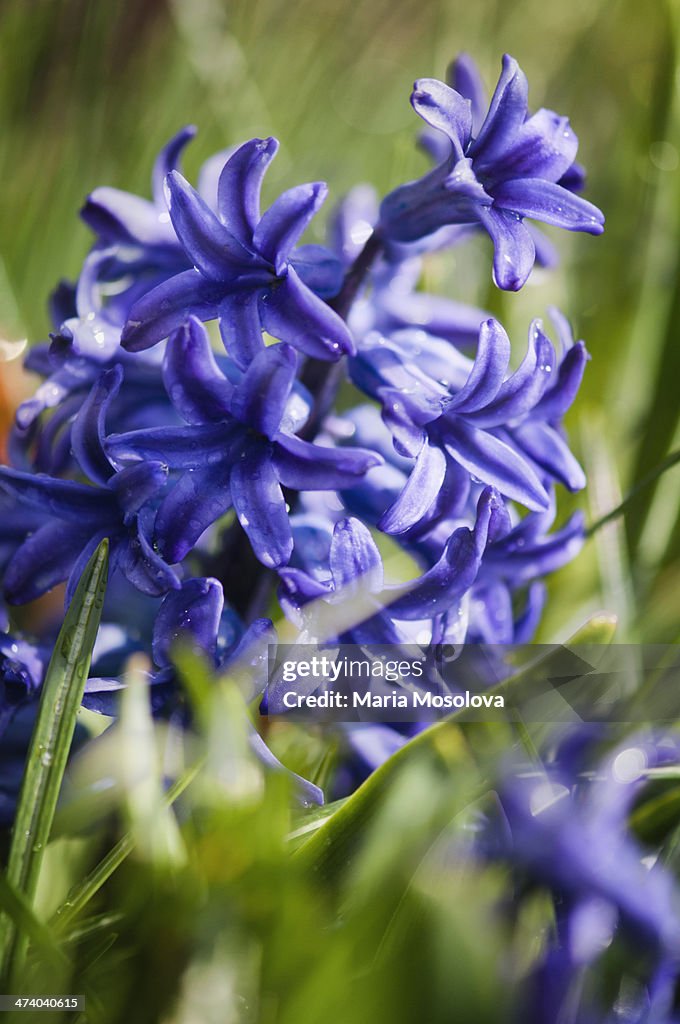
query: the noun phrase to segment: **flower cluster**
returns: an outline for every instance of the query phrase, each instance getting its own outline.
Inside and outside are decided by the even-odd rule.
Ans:
[[[52,297],[53,334],[29,353],[25,366],[43,378],[34,395],[20,406],[9,442],[10,465],[0,467],[2,615],[65,582],[68,603],[87,560],[103,536],[110,540],[112,576],[101,633],[116,640],[96,656],[85,704],[101,713],[114,714],[126,653],[147,651],[154,713],[187,720],[172,663],[172,641],[184,633],[218,667],[249,656],[273,629],[262,613],[278,608],[311,639],[362,642],[510,642],[530,639],[541,615],[544,576],[575,556],[584,538],[580,514],[555,529],[557,486],[578,491],[586,482],[562,428],[562,418],[576,396],[588,356],[558,311],[551,312],[554,332],[533,321],[523,362],[512,371],[510,339],[498,320],[450,295],[430,295],[419,288],[424,262],[481,227],[494,239],[494,277],[499,288],[520,289],[535,262],[551,263],[548,244],[523,218],[597,234],[604,223],[600,211],[576,194],[584,178],[575,162],[577,140],[565,119],[545,109],[528,115],[526,78],[508,56],[486,115],[478,74],[467,57],[456,62],[450,85],[428,79],[416,83],[412,105],[430,127],[423,141],[438,163],[435,169],[378,202],[370,188],[358,187],[335,209],[326,245],[301,241],[327,196],[325,183],[294,185],[261,211],[260,188],[279,143],[254,138],[207,161],[194,188],[179,172],[181,154],[195,132],[187,127],[165,146],[153,167],[151,201],[111,188],[95,188],[81,212],[96,238],[76,284],[61,283]],[[0,733],[39,691],[43,662],[36,647],[8,636],[1,642]],[[385,579],[379,535],[388,535],[416,565],[411,583],[397,587]],[[344,606],[337,628],[318,609]],[[255,736],[252,740],[268,764],[274,759]],[[306,799],[319,799],[318,791],[300,782]]]

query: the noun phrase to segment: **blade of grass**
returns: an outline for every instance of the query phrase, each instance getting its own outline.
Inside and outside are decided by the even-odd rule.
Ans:
[[[107,579],[108,557],[108,540],[104,539],[92,556],[83,574],[61,629],[45,676],[38,715],[27,759],[14,825],[7,870],[7,882],[23,896],[29,906],[33,904],[45,848],[48,841],[74,732],[100,619]],[[17,930],[14,922],[6,916],[0,926],[0,978],[9,978],[16,973],[26,951],[28,936],[24,930]]]
[[[50,921],[50,925],[62,934],[116,870],[132,852],[135,846],[135,842],[132,832],[127,832],[106,856],[69,894],[66,900],[57,910]],[[185,772],[166,792],[163,799],[164,806],[169,807],[180,797],[200,772],[204,764],[204,759],[200,759]]]

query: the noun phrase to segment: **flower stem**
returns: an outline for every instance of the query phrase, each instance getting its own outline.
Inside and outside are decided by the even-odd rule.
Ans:
[[[601,528],[622,515],[634,501],[640,492],[652,484],[668,470],[680,462],[680,449],[670,454],[661,462],[646,474],[630,491],[620,504],[590,525],[586,531],[586,537],[591,537]]]

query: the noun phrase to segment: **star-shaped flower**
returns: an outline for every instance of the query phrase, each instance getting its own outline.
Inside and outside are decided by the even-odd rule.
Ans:
[[[567,119],[543,108],[529,117],[527,80],[515,60],[506,54],[500,77],[486,116],[477,133],[473,136],[473,110],[470,100],[437,79],[422,79],[416,82],[411,101],[417,113],[432,127],[447,137],[451,146],[447,158],[425,177],[397,188],[382,201],[379,228],[386,237],[403,242],[413,241],[450,224],[479,224],[490,234],[494,244],[494,275],[498,287],[516,291],[524,284],[535,262],[535,245],[523,218],[534,219],[571,230],[600,234],[605,220],[600,210],[559,183],[574,164],[578,141]]]
[[[172,224],[193,268],[170,278],[141,298],[132,308],[121,341],[130,352],[148,348],[169,335],[192,314],[203,320],[218,318],[226,349],[239,366],[245,367],[264,346],[262,330],[314,357],[334,361],[354,348],[346,323],[315,293],[337,282],[337,260],[311,262],[316,291],[305,282],[293,263],[295,245],[326,197],[327,189],[324,183],[301,185],[282,193],[264,214],[260,215],[260,188],[264,174],[279,147],[275,139],[253,140],[243,145],[227,160],[219,180],[216,214],[176,170],[166,178],[169,212]]]

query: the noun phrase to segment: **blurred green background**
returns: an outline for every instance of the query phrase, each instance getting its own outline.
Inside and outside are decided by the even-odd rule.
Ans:
[[[419,124],[407,101],[415,77],[443,74],[450,59],[462,49],[475,56],[492,88],[504,50],[517,58],[529,77],[531,107],[548,106],[569,115],[581,142],[579,156],[590,172],[587,195],[605,210],[608,228],[602,238],[559,236],[563,266],[554,274],[536,272],[521,295],[498,295],[490,284],[490,245],[481,241],[459,251],[426,285],[454,298],[478,302],[504,318],[520,353],[530,319],[558,302],[594,357],[569,428],[590,476],[588,495],[561,503],[564,515],[574,503],[586,508],[590,522],[600,517],[677,446],[680,405],[680,298],[677,245],[679,212],[678,11],[676,0],[641,5],[633,0],[526,0],[519,5],[496,0],[297,0],[155,0],[103,3],[84,0],[5,0],[0,6],[0,173],[0,337],[40,340],[47,330],[46,297],[59,277],[74,277],[90,241],[76,214],[88,190],[105,183],[148,194],[150,165],[159,146],[185,122],[201,128],[184,161],[190,178],[208,153],[255,135],[275,134],[283,144],[267,183],[267,194],[301,181],[324,178],[336,199],[356,181],[367,180],[382,191],[424,170],[425,161],[412,144]],[[680,469],[641,491],[624,518],[601,530],[573,566],[556,576],[541,639],[563,636],[601,606],[620,616],[620,640],[668,641],[680,636],[680,530],[677,526]]]

